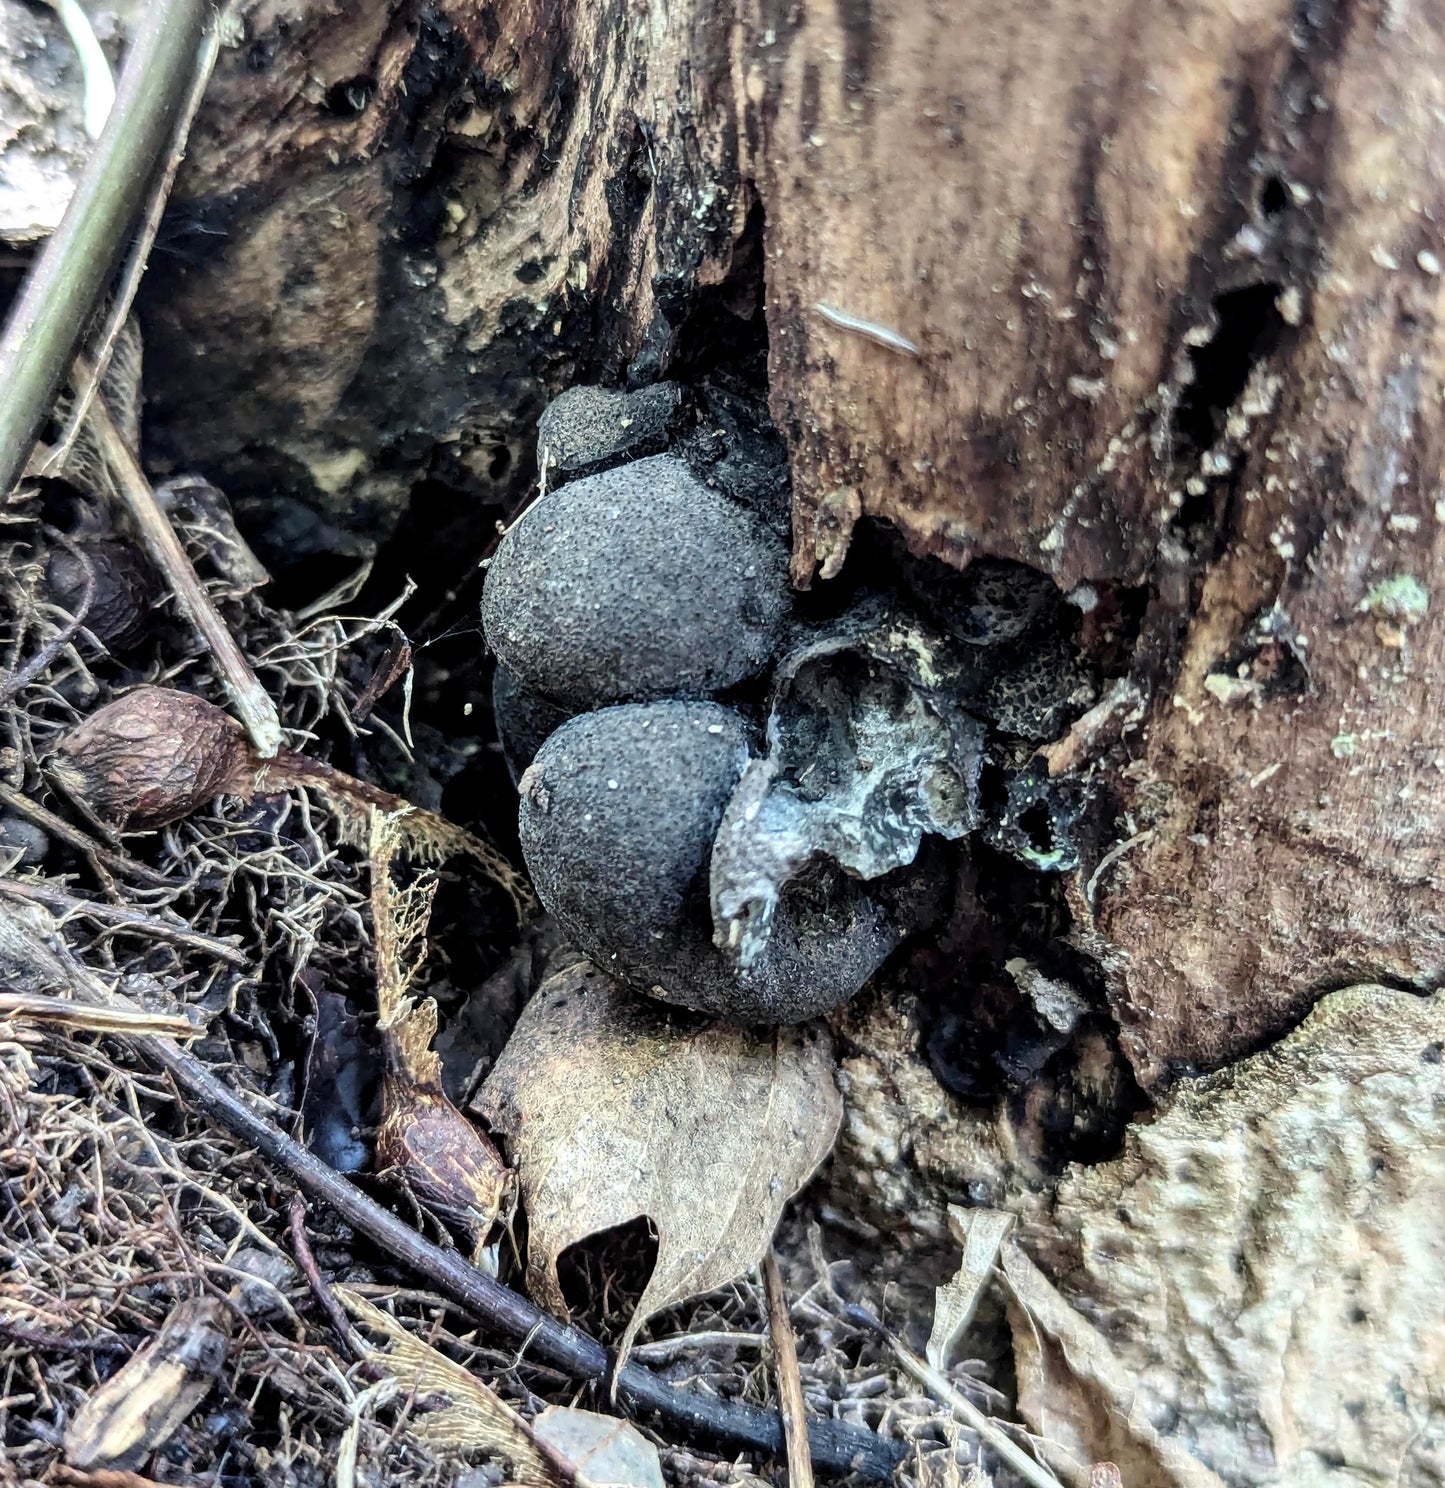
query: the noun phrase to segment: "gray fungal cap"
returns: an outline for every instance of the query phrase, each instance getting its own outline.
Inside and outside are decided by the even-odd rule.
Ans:
[[[486,639],[501,662],[521,680],[569,709],[672,695],[699,697],[720,693],[761,673],[776,654],[789,606],[786,546],[758,517],[701,483],[680,460],[664,454],[574,482],[542,498],[506,533],[492,562],[483,593],[482,616]]]
[[[687,422],[687,399],[683,388],[677,383],[659,383],[631,392],[579,385],[562,392],[545,410],[538,425],[538,461],[548,472],[549,484],[558,485],[630,461],[664,452]]]
[[[544,743],[521,781],[519,827],[523,854],[540,898],[582,948],[607,971],[614,956],[622,958],[624,971],[653,963],[675,936],[691,902],[705,895],[707,868],[718,821],[749,757],[745,724],[736,711],[713,703],[665,702],[607,708],[568,720]]]

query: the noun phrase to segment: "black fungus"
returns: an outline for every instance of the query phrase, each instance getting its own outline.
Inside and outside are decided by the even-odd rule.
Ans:
[[[482,600],[485,637],[500,661],[526,683],[565,707],[579,710],[627,700],[715,695],[760,674],[775,656],[790,604],[786,546],[760,518],[703,484],[676,457],[656,456],[574,482],[543,497],[508,531],[491,563]]]
[[[971,645],[987,646],[1015,640],[1057,614],[1062,607],[1062,596],[1048,575],[1013,561],[976,558],[961,572],[936,558],[905,561],[904,571],[909,587],[935,621],[953,636]]]
[[[1038,872],[1065,872],[1077,867],[1080,860],[1077,831],[1086,804],[1079,784],[1068,779],[1051,779],[1044,764],[1034,759],[1010,781],[1005,804],[985,834],[991,844]]]
[[[553,487],[634,460],[663,453],[689,420],[689,401],[684,389],[677,383],[659,383],[630,392],[583,386],[567,389],[547,406],[538,425],[538,464],[545,469],[548,485]]]
[[[746,725],[736,711],[714,703],[665,702],[607,708],[570,719],[547,740],[522,779],[519,826],[523,852],[540,898],[591,955],[600,943],[631,964],[647,964],[660,941],[670,936],[705,882],[712,842],[724,808],[749,757]]]
[[[506,668],[498,665],[494,672],[492,691],[493,716],[504,761],[515,785],[546,739],[572,715],[537,691],[529,687]]]
[[[821,863],[795,877],[776,912],[766,952],[743,969],[715,945],[707,898],[710,860],[721,816],[749,758],[747,727],[736,711],[715,704],[669,701],[606,708],[569,720],[548,739],[522,779],[519,827],[523,851],[539,896],[573,942],[603,969],[649,995],[740,1022],[792,1022],[814,1016],[853,996],[908,932],[937,910],[933,873],[926,882],[895,878],[875,890]]]
[[[750,967],[767,944],[787,885],[821,860],[860,880],[875,880],[913,863],[925,834],[957,840],[979,825],[978,785],[985,740],[984,726],[957,704],[970,652],[891,606],[865,605],[812,637],[779,665],[767,728],[767,754],[749,764],[720,825],[711,876],[712,910],[719,942],[741,968]]]

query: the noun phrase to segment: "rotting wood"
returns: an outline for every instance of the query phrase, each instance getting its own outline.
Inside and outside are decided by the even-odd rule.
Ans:
[[[1145,613],[1130,676],[1147,704],[1142,725],[1093,775],[1118,820],[1074,878],[1075,941],[1101,966],[1131,1061],[1146,1084],[1230,1059],[1289,1028],[1323,990],[1366,975],[1428,986],[1445,973],[1445,923],[1433,826],[1445,807],[1445,740],[1428,684],[1445,659],[1445,604],[1431,603],[1402,631],[1361,610],[1381,580],[1430,577],[1442,567],[1441,260],[1444,21],[1428,9],[1300,8],[1287,0],[1127,10],[1060,0],[1024,11],[986,0],[895,13],[817,3],[675,7],[634,24],[609,0],[505,4],[490,31],[457,3],[410,30],[392,6],[370,0],[356,16],[303,6],[286,36],[255,6],[247,44],[224,57],[180,189],[194,234],[150,287],[156,434],[161,451],[211,467],[257,512],[274,487],[313,547],[377,537],[420,473],[503,509],[525,479],[525,436],[546,393],[576,380],[651,379],[670,368],[698,305],[733,292],[749,254],[763,254],[773,410],[792,451],[797,578],[840,565],[856,520],[884,516],[919,550],[959,563],[984,552],[1046,567],[1062,585],[1137,586]],[[814,312],[820,302],[918,346],[903,356]],[[418,224],[411,182],[424,173],[438,205]],[[1083,893],[1117,841],[1138,844]]]

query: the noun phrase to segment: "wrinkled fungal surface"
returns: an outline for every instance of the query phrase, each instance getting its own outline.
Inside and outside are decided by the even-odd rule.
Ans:
[[[563,706],[579,710],[627,700],[718,694],[760,674],[774,658],[789,606],[786,545],[763,521],[722,493],[702,484],[681,460],[663,454],[571,483],[537,501],[502,539],[488,573],[481,607],[485,636],[501,662],[521,680]]]
[[[483,593],[484,631],[498,657],[493,706],[504,757],[519,787],[521,844],[539,896],[580,951],[634,990],[739,1022],[792,1022],[820,1014],[853,996],[906,937],[944,912],[950,869],[936,843],[975,836],[1039,872],[1074,867],[1082,799],[1072,783],[1052,780],[1030,757],[1094,701],[1097,682],[1072,640],[1079,619],[1047,577],[1020,564],[981,559],[961,573],[935,560],[916,561],[885,539],[878,563],[850,590],[798,600],[787,585],[786,467],[781,444],[760,408],[727,386],[706,383],[692,391],[670,384],[630,393],[576,388],[549,407],[539,434],[551,489],[504,537]],[[979,786],[986,762],[994,782],[985,808]]]
[[[905,563],[904,571],[909,588],[936,624],[956,638],[972,645],[987,646],[1015,640],[1044,620],[1057,616],[1064,601],[1048,575],[1008,560],[977,558],[962,572],[933,557]]]
[[[680,384],[664,382],[630,392],[591,386],[574,387],[562,393],[546,408],[538,424],[538,464],[546,471],[549,486],[555,486],[634,460],[664,453],[688,421],[689,399]]]
[[[858,879],[873,880],[913,862],[925,834],[956,840],[979,824],[978,783],[985,742],[985,727],[958,704],[963,659],[949,639],[900,612],[870,605],[789,655],[779,668],[767,730],[767,755],[750,763],[724,814],[711,860],[711,900],[717,942],[742,971],[754,965],[768,943],[785,889],[814,859],[824,858]]]
[[[671,701],[617,706],[581,715],[562,725],[543,745],[522,780],[519,822],[523,851],[539,896],[578,948],[609,973],[650,995],[740,1022],[794,1022],[813,1016],[855,994],[898,943],[937,909],[936,873],[914,883],[899,876],[875,892],[822,864],[799,878],[779,909],[767,953],[742,973],[715,947],[708,905],[708,868],[718,824],[748,760],[747,729],[739,714],[718,704]]]

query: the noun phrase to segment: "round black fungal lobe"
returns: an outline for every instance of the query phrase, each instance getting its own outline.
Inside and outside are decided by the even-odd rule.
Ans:
[[[824,864],[784,895],[764,957],[742,972],[714,944],[707,889],[711,853],[723,812],[749,758],[748,728],[739,714],[719,704],[673,701],[610,707],[573,718],[552,733],[521,780],[519,830],[523,853],[539,897],[573,944],[604,971],[647,995],[739,1023],[790,1023],[816,1016],[853,996],[906,935],[937,909],[927,894],[904,876],[869,886]]]
[[[515,786],[547,738],[571,716],[569,712],[528,686],[503,666],[497,666],[494,673],[492,692],[493,716],[503,757]]]
[[[523,681],[567,707],[590,708],[627,700],[718,694],[765,670],[779,646],[790,602],[786,545],[757,517],[697,480],[680,459],[654,456],[574,482],[541,498],[504,536],[489,570],[482,601],[483,631],[499,660]]]
[[[713,841],[725,806],[748,760],[747,726],[734,710],[711,703],[669,701],[611,707],[568,720],[544,743],[520,782],[519,827],[522,851],[539,896],[577,945],[603,968],[632,981],[647,979],[674,956],[682,925],[706,902],[707,875]]]

